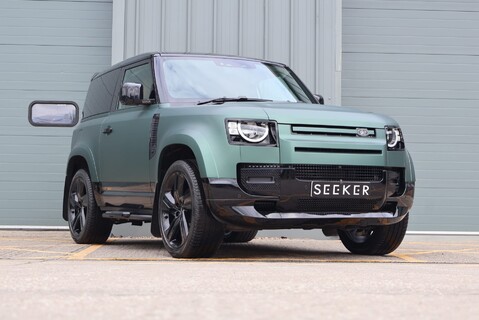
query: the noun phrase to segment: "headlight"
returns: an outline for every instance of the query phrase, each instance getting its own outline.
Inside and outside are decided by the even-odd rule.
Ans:
[[[231,144],[258,145],[277,145],[276,130],[276,123],[269,121],[245,120],[227,120],[227,127],[228,139]]]
[[[390,127],[386,126],[385,128],[388,150],[404,150],[405,144],[404,146],[404,141],[401,129],[397,127]]]

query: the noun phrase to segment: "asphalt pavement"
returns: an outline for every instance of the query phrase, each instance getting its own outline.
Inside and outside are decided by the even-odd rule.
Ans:
[[[402,319],[406,318],[435,319],[477,319],[479,312],[479,236],[407,236],[400,248],[392,254],[381,257],[358,256],[349,253],[338,240],[259,238],[247,244],[235,244],[223,245],[216,256],[210,259],[180,260],[171,258],[162,245],[161,239],[142,237],[111,238],[105,245],[79,245],[74,243],[66,231],[0,231],[0,319],[7,319],[231,319],[365,319]]]

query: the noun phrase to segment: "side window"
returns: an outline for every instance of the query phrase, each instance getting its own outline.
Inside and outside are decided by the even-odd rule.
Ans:
[[[92,80],[90,84],[87,96],[85,102],[83,110],[83,116],[84,118],[92,116],[98,114],[109,112],[111,108],[112,102],[115,92],[117,82],[121,71],[118,69],[109,72],[98,77]]]
[[[123,78],[122,85],[125,83],[135,83],[142,84],[143,88],[143,99],[155,99],[154,83],[152,74],[151,63],[141,65],[126,70]],[[135,107],[130,105],[124,105],[119,101],[118,109],[124,109],[130,107]]]

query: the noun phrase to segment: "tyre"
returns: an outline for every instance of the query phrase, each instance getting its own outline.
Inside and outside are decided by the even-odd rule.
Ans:
[[[409,213],[401,221],[395,224],[368,228],[345,230],[338,230],[338,232],[340,239],[346,248],[352,253],[366,255],[384,255],[393,252],[401,243],[405,235],[408,223]]]
[[[71,235],[74,241],[80,244],[103,243],[107,240],[111,232],[113,223],[106,219],[102,218],[100,210],[96,203],[90,178],[88,174],[84,169],[79,169],[73,177],[69,188],[68,207],[68,222]]]
[[[256,236],[258,232],[257,230],[251,230],[249,231],[244,231],[240,232],[230,231],[225,232],[223,242],[228,243],[245,243],[250,241],[254,239]]]
[[[167,251],[175,258],[200,258],[209,257],[215,254],[222,242],[224,234],[224,230],[223,225],[214,219],[211,215],[204,202],[204,198],[201,190],[198,170],[195,162],[179,160],[173,163],[167,171],[165,175],[161,186],[158,206],[159,224],[162,240]]]

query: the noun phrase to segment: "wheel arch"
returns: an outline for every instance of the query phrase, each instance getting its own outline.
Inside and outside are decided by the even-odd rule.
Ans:
[[[92,178],[92,174],[87,159],[82,155],[76,154],[78,155],[71,155],[68,162],[66,172],[65,181],[64,183],[63,202],[62,218],[66,221],[68,220],[68,193],[70,184],[73,177],[78,170],[83,169],[89,174],[90,178]]]
[[[177,148],[181,155],[176,156],[176,160],[184,160],[187,158],[181,158],[182,152],[192,154],[195,158],[189,158],[196,161],[201,178],[212,177],[217,177],[218,175],[217,163],[208,142],[208,138],[204,136],[201,132],[191,132],[187,131],[169,136],[162,141],[160,148],[161,152],[158,158],[158,162],[156,176],[158,183],[161,183],[161,172],[160,168],[164,167],[165,158],[168,155]],[[167,166],[171,165],[171,161]]]
[[[415,182],[416,179],[415,174],[415,170],[413,161],[411,156],[409,152],[407,150],[407,157],[406,162],[407,160],[406,173],[406,180],[409,182]]]
[[[198,163],[197,157],[193,150],[188,145],[179,143],[175,143],[167,146],[163,148],[161,152],[158,160],[157,175],[157,179],[158,183],[156,183],[154,203],[154,209],[151,226],[151,232],[154,236],[159,237],[161,236],[158,223],[158,205],[159,194],[162,182],[165,174],[168,169],[175,161],[182,160],[194,160]]]

